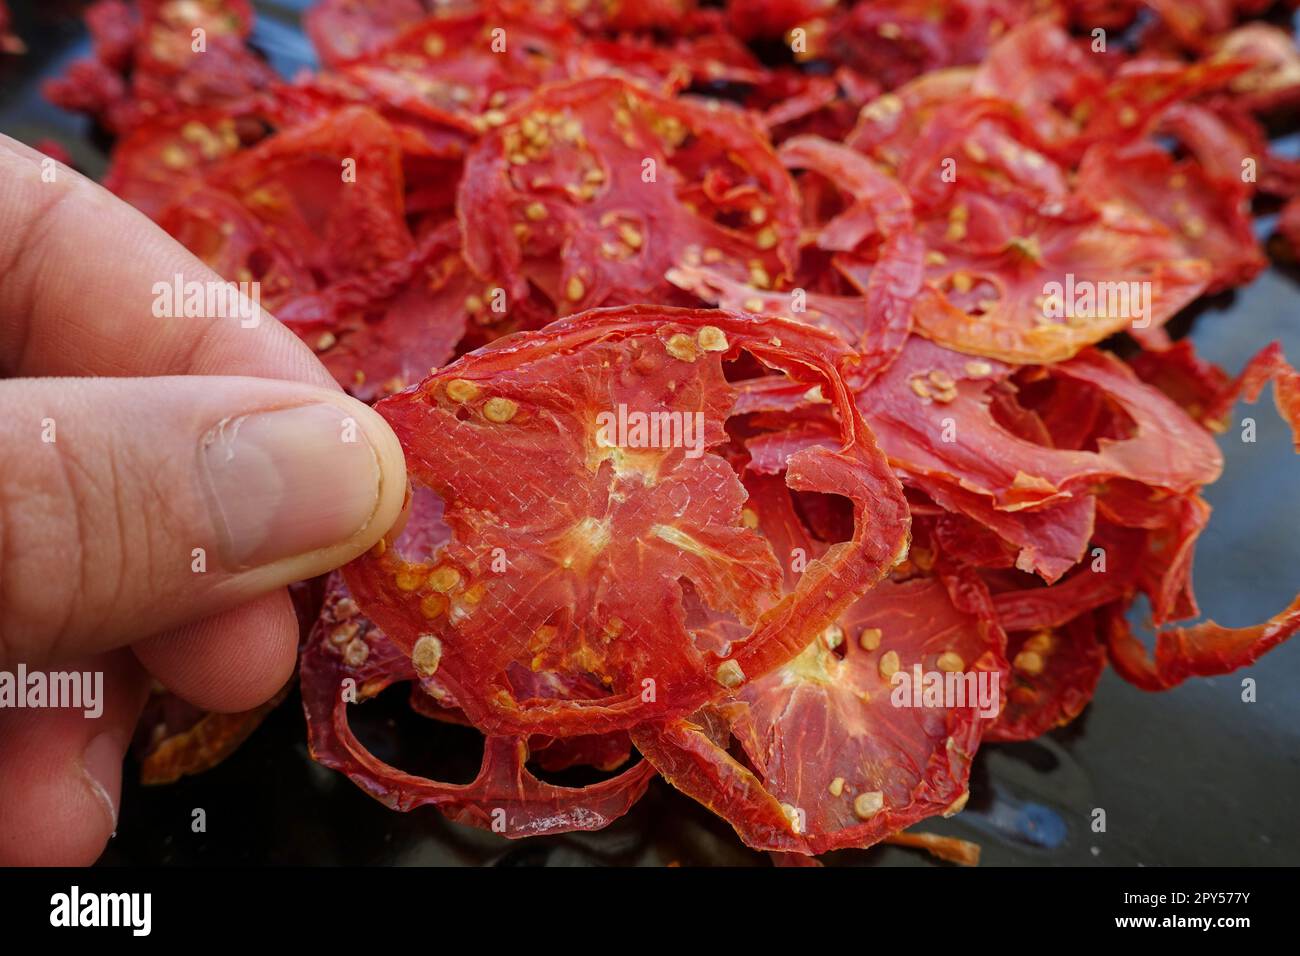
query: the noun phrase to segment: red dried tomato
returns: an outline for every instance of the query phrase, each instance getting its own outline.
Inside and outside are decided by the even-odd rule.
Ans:
[[[995,623],[974,613],[965,596],[954,599],[937,579],[918,579],[900,584],[882,582],[788,664],[753,683],[713,711],[661,725],[651,724],[633,730],[633,742],[667,780],[729,821],[746,844],[758,849],[805,853],[869,846],[927,816],[956,812],[964,805],[969,767],[985,725],[973,695],[958,707],[944,701],[943,674],[981,679],[988,694],[986,719],[996,715],[1002,704],[999,686],[1006,678],[1003,638]],[[748,760],[747,767],[725,749],[733,736]],[[901,670],[920,682],[914,689],[892,679]]]
[[[439,674],[474,724],[488,731],[564,736],[626,728],[641,720],[690,712],[724,690],[786,661],[899,558],[906,536],[906,506],[896,481],[864,431],[830,356],[843,349],[834,338],[798,324],[708,312],[642,308],[597,311],[536,332],[504,340],[432,375],[418,389],[379,403],[410,455],[412,478],[442,497],[455,537],[434,563],[407,560],[393,547],[357,560],[347,570],[349,584],[367,612],[399,646],[411,653],[425,634],[445,647]],[[784,461],[791,487],[846,495],[855,505],[854,538],[808,571],[796,592],[782,595],[780,570],[766,543],[740,520],[745,492],[726,461],[708,451],[720,442],[733,399],[720,362],[741,350],[822,390],[842,418],[839,450],[813,449]],[[525,679],[542,672],[569,681],[586,674],[602,689],[566,700],[529,698]],[[644,447],[653,440],[611,420],[627,410],[681,422],[676,447]]]
[[[1211,404],[1207,416],[1213,421],[1225,420],[1233,404],[1243,398],[1252,403],[1257,401],[1265,386],[1271,381],[1273,385],[1273,395],[1276,407],[1291,429],[1297,454],[1300,454],[1300,374],[1288,363],[1280,345],[1275,342],[1267,346],[1250,360],[1237,378],[1225,387]]]
[[[612,77],[547,87],[511,110],[502,124],[477,143],[467,160],[457,211],[466,229],[466,259],[483,280],[500,284],[512,300],[525,296],[530,283],[545,292],[560,315],[597,305],[645,301],[672,290],[664,275],[676,263],[715,265],[727,274],[768,288],[791,275],[797,252],[797,216],[793,185],[758,129],[739,112],[661,97]]]
[[[944,218],[923,223],[922,232],[931,251],[926,284],[913,315],[918,331],[937,342],[968,353],[1019,363],[1060,362],[1119,330],[1157,329],[1204,290],[1212,274],[1209,262],[1189,255],[1161,225],[1140,213],[1108,207],[1089,209],[1078,203],[1032,205],[1019,201],[999,202],[973,192],[953,201]]]
[[[436,805],[450,819],[515,838],[550,833],[599,829],[616,819],[641,797],[655,772],[645,760],[600,783],[577,788],[561,787],[541,781],[525,767],[531,748],[523,737],[486,737],[480,771],[471,783],[463,785],[441,783],[406,773],[378,759],[359,742],[348,725],[347,704],[363,702],[394,682],[414,680],[418,676],[408,656],[396,648],[359,611],[344,589],[336,588],[328,600],[320,622],[303,652],[300,674],[312,756],[322,764],[342,771],[367,793],[394,809],[406,811],[422,805]],[[425,679],[424,690],[436,695],[439,688]]]
[[[1164,690],[1178,685],[1191,676],[1213,676],[1228,673],[1252,663],[1300,629],[1300,596],[1284,610],[1261,624],[1237,628],[1224,627],[1210,620],[1193,626],[1159,631],[1156,635],[1154,658],[1132,632],[1120,606],[1110,604],[1104,612],[1104,630],[1113,666],[1121,677],[1146,690]]]
[[[13,54],[17,55],[26,52],[26,46],[18,36],[11,31],[10,19],[11,15],[3,0],[0,0],[0,54]]]
[[[1011,371],[1005,364],[965,356],[914,336],[891,366],[858,395],[859,408],[892,463],[909,473],[956,481],[968,491],[987,497],[999,510],[1016,511],[1061,502],[1099,478],[1120,477],[1175,491],[1190,490],[1217,479],[1223,459],[1211,437],[1168,398],[1136,379],[1120,361],[1098,351],[1085,351],[1070,361],[1050,366],[1050,375],[1098,389],[1126,416],[1125,434],[1115,436],[1094,450],[1050,447],[1030,441],[1008,428],[1005,418],[992,413],[990,393]],[[757,436],[748,443],[755,460],[781,457],[783,446],[817,444],[828,432],[826,422],[805,415],[782,430]]]
[[[372,52],[404,28],[421,20],[428,13],[424,0],[320,0],[302,13],[303,27],[323,64],[332,67]],[[441,3],[438,9],[452,12],[458,7],[468,13],[475,5],[468,0],[462,4]]]
[[[232,754],[263,721],[268,714],[286,698],[291,685],[286,685],[280,692],[256,708],[238,713],[216,713],[202,711],[178,697],[165,691],[152,693],[137,725],[133,751],[140,764],[140,781],[147,785],[172,783],[184,776],[200,773],[215,766]]]
[[[1216,39],[1211,60],[1249,63],[1251,68],[1229,82],[1234,101],[1244,108],[1261,112],[1293,108],[1300,103],[1300,53],[1292,36],[1279,27],[1261,21],[1243,25]]]
[[[260,283],[262,303],[313,346],[342,385],[366,400],[399,390],[450,358],[471,317],[486,324],[504,318],[483,301],[488,291],[471,276],[460,255],[460,230],[453,221],[430,226],[416,238],[408,228],[401,134],[371,110],[350,106],[292,126],[205,169],[200,185],[189,185],[158,218],[161,224],[225,278]],[[203,149],[218,133],[189,119],[176,134]],[[214,151],[238,142],[235,126],[222,126]],[[127,179],[136,194],[142,194],[142,175]],[[144,161],[132,168],[151,168]]]
[[[1077,717],[1090,702],[1107,660],[1105,646],[1098,639],[1096,623],[1091,613],[1084,613],[1061,627],[1009,634],[1007,655],[1011,662],[1011,684],[1006,693],[1007,705],[996,722],[986,731],[985,738],[992,741],[1008,741],[1032,739]]]
[[[702,9],[692,0],[567,5],[563,0],[325,0],[306,16],[326,70],[280,83],[251,46],[248,0],[99,0],[86,14],[95,51],[48,91],[120,135],[107,182],[229,279],[259,282],[262,303],[308,342],[345,388],[377,405],[400,434],[415,485],[405,522],[368,555],[334,578],[301,663],[313,753],[392,807],[436,804],[455,819],[517,835],[602,827],[635,803],[656,771],[716,811],[783,866],[827,850],[887,840],[971,863],[971,846],[900,827],[960,807],[979,738],[1025,740],[1075,718],[1088,703],[1108,655],[1124,678],[1151,690],[1248,664],[1300,627],[1300,603],[1255,628],[1170,627],[1198,613],[1191,566],[1222,460],[1210,434],[1269,383],[1300,451],[1300,378],[1274,344],[1233,378],[1166,331],[1166,321],[1199,295],[1247,284],[1265,264],[1250,215],[1284,201],[1276,249],[1300,248],[1300,165],[1269,144],[1300,97],[1300,59],[1286,30],[1259,21],[1266,0],[1137,3],[1084,0],[1049,10],[1011,0],[839,4],[830,0],[736,0]],[[415,712],[486,733],[478,779],[457,787],[412,776],[376,759],[348,729],[348,706],[400,681]],[[149,713],[145,774],[161,780],[211,764],[256,723],[258,714],[216,717],[158,699]],[[999,678],[1006,705],[994,723],[964,702],[894,708],[889,677],[941,674]],[[615,775],[588,788],[554,787],[538,775],[579,766]],[[1157,635],[1150,655],[1124,622],[1136,598],[1145,597]],[[1144,351],[1094,349],[1122,331]],[[731,311],[676,310],[699,299]]]
[[[1265,267],[1266,260],[1255,242],[1249,216],[1249,195],[1238,165],[1230,178],[1210,178],[1202,164],[1189,160],[1175,161],[1167,151],[1151,142],[1117,149],[1106,146],[1090,148],[1080,166],[1076,187],[1099,201],[1114,200],[1125,204],[1130,210],[1153,217],[1169,229],[1190,258],[1207,260],[1214,267],[1204,291],[1209,294],[1247,283]]]

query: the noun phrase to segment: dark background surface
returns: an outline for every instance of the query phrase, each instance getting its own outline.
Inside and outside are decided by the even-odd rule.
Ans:
[[[1162,695],[1137,691],[1107,671],[1091,706],[1075,723],[1031,743],[985,746],[976,760],[968,809],[951,820],[926,821],[916,829],[957,836],[982,844],[984,865],[1293,865],[1300,860],[1300,825],[1293,810],[1300,787],[1300,643],[1291,642],[1235,675],[1188,683]],[[369,798],[343,777],[310,761],[298,698],[292,695],[229,760],[205,774],[162,788],[141,788],[128,765],[119,832],[100,861],[107,864],[226,863],[354,863],[541,865],[592,864],[764,864],[765,856],[744,848],[725,824],[659,780],[629,814],[603,832],[513,841],[447,822],[431,807],[398,815]],[[1249,625],[1286,607],[1300,585],[1300,467],[1284,424],[1267,398],[1257,406],[1237,406],[1234,427],[1218,439],[1226,460],[1224,477],[1206,491],[1215,513],[1198,547],[1195,582],[1202,609],[1225,625]],[[62,143],[82,171],[96,177],[104,168],[106,144],[84,118],[65,114],[44,102],[37,86],[89,51],[77,4],[68,0],[10,0],[18,31],[30,48],[26,57],[0,57],[0,131],[31,144],[48,137]],[[1234,372],[1267,341],[1278,339],[1300,361],[1300,272],[1279,264],[1246,288],[1203,301],[1175,325],[1189,330],[1201,354]],[[477,768],[476,733],[410,716],[398,690],[357,711],[357,734],[389,763],[465,783]],[[297,2],[262,4],[254,42],[285,76],[315,61],[310,47],[296,27]],[[883,847],[831,854],[828,864],[929,865],[929,858],[915,851]],[[1255,444],[1240,441],[1240,421],[1248,415],[1258,423]],[[1107,833],[1089,831],[1090,812],[1099,806],[1107,813]],[[195,807],[206,811],[207,833],[194,835],[189,824]],[[1257,681],[1257,703],[1241,702],[1241,678]],[[1273,232],[1273,215],[1257,221],[1261,238]],[[1298,138],[1292,135],[1279,146],[1294,156]]]

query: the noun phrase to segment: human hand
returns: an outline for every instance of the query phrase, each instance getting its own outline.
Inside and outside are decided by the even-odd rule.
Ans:
[[[398,441],[377,413],[342,393],[308,348],[265,313],[253,328],[235,318],[155,318],[155,284],[182,274],[188,282],[220,279],[141,214],[63,166],[50,177],[50,160],[0,135],[0,583],[0,678],[16,669],[103,672],[102,715],[91,718],[80,709],[0,709],[0,865],[91,863],[116,826],[122,761],[152,677],[205,710],[240,711],[270,698],[293,673],[298,628],[285,585],[339,566],[372,546],[397,519],[405,495],[405,465]]]

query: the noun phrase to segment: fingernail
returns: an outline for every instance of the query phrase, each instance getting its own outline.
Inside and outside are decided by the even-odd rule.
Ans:
[[[316,404],[259,413],[224,421],[204,436],[201,455],[225,564],[232,569],[255,567],[344,542],[368,524],[379,501],[380,469],[376,455],[359,423],[340,406]]]
[[[92,791],[103,804],[110,819],[112,828],[116,829],[118,818],[117,795],[120,791],[123,749],[110,734],[104,733],[93,738],[84,751],[82,760],[85,775]]]

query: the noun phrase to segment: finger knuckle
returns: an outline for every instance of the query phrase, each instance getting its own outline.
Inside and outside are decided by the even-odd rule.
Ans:
[[[77,453],[73,442],[36,442],[28,454],[6,454],[0,469],[0,659],[33,661],[61,659],[69,642],[97,624],[113,603],[121,585],[122,555],[130,545],[114,466],[91,468]],[[5,441],[6,449],[22,448],[20,443]]]

